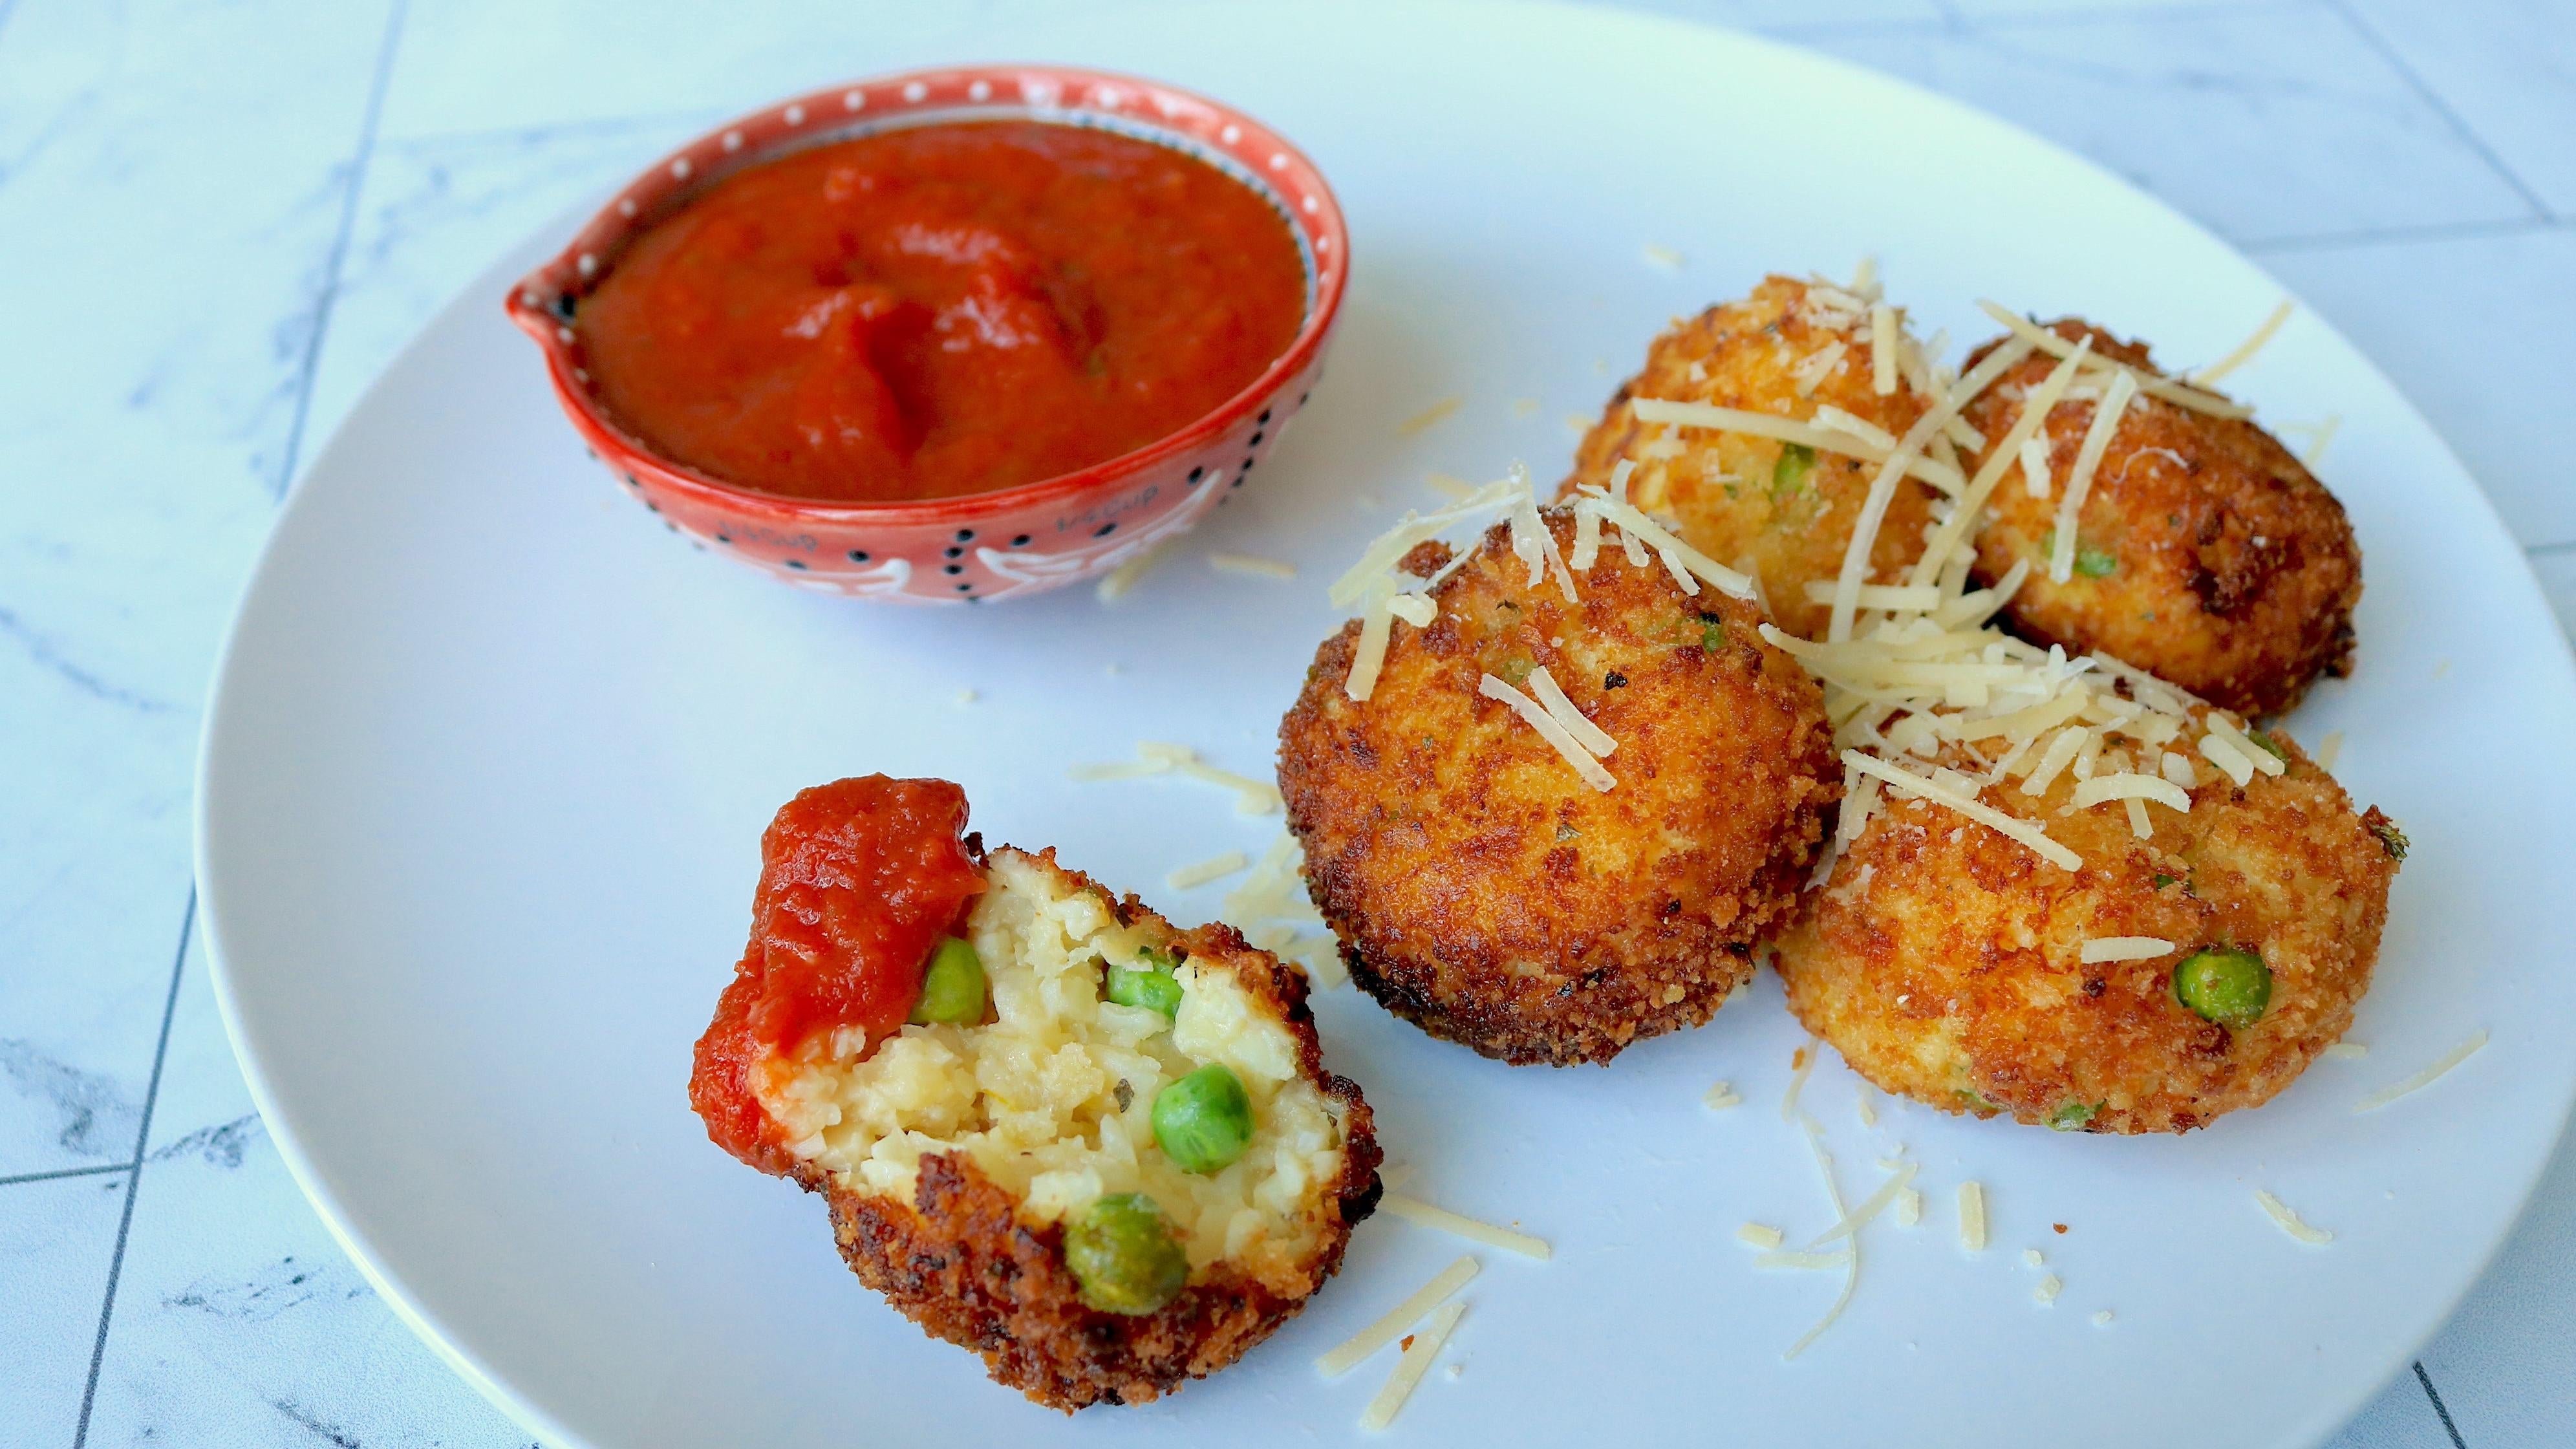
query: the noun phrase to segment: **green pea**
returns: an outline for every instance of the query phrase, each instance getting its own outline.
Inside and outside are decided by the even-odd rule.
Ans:
[[[1207,1175],[1219,1171],[1242,1156],[1250,1144],[1254,1129],[1252,1106],[1244,1086],[1233,1071],[1221,1064],[1210,1064],[1181,1077],[1158,1091],[1150,1113],[1155,1139],[1171,1162],[1185,1171]]]
[[[2085,577],[2098,579],[2108,577],[2117,571],[2118,563],[2116,555],[2108,551],[2085,547],[2079,537],[2072,565],[2074,572]],[[2039,551],[2043,564],[2054,553],[2055,537],[2053,528],[2043,535]]]
[[[1152,1197],[1139,1193],[1120,1193],[1100,1197],[1068,1224],[1064,1236],[1064,1258],[1087,1307],[1127,1315],[1150,1314],[1174,1299],[1187,1284],[1188,1258]]]
[[[922,988],[908,1020],[913,1024],[971,1024],[981,1020],[985,1008],[986,976],[979,956],[969,943],[953,936],[940,941],[923,976]]]
[[[2256,1024],[2267,1009],[2272,987],[2272,973],[2255,952],[2238,948],[2210,947],[2189,954],[2175,968],[2174,985],[2177,998],[2197,1015],[2239,1030]]]
[[[1182,1002],[1183,990],[1170,965],[1156,964],[1134,967],[1111,965],[1106,972],[1104,993],[1107,1000],[1118,1005],[1153,1009],[1168,1018],[1175,1018]],[[1139,953],[1151,963],[1158,954],[1150,951]]]
[[[1790,443],[1783,446],[1773,469],[1771,491],[1775,501],[1785,498],[1805,484],[1813,468],[1816,456],[1813,448],[1802,444]]]

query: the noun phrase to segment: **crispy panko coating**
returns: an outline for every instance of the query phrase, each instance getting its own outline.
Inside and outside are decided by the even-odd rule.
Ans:
[[[1360,626],[1354,623],[1324,642],[1281,729],[1280,781],[1317,905],[1338,934],[1354,979],[1383,1004],[1432,1033],[1512,1063],[1605,1062],[1633,1041],[1704,1022],[1751,972],[1749,950],[1790,908],[1838,789],[1819,689],[1790,658],[1760,639],[1758,610],[1708,589],[1687,597],[1653,556],[1640,568],[1607,540],[1570,605],[1552,580],[1533,587],[1501,524],[1433,595],[1439,613],[1427,628],[1397,625],[1371,698],[1354,703],[1345,692]],[[1523,685],[1540,666],[1616,745],[1603,763],[1618,783],[1599,793],[1508,706],[1478,694],[1485,673]],[[1571,548],[1571,514],[1560,506],[1541,514],[1562,548]],[[1438,567],[1432,546],[1406,561],[1419,574]]]
[[[1989,502],[1993,519],[1980,534],[1976,577],[1988,584],[2025,558],[2033,571],[2006,611],[2006,627],[2036,642],[2064,644],[2072,654],[2101,650],[2239,713],[2260,718],[2290,709],[2320,673],[2348,674],[2353,643],[2352,615],[2362,589],[2360,553],[2342,506],[2283,445],[2253,421],[2221,418],[2141,395],[2114,433],[2080,508],[2075,571],[2064,584],[2047,577],[2048,554],[2064,489],[2097,406],[2091,399],[2060,403],[2041,432],[2049,454],[2050,497],[2034,498],[2017,463]],[[2056,360],[2042,352],[2009,371],[1970,405],[1967,419],[1989,440],[2000,440]],[[2091,335],[2096,353],[2151,371],[2148,350],[2073,318],[2046,325],[2070,342]]]
[[[2120,1133],[2182,1132],[2273,1097],[2346,1030],[2370,979],[2404,838],[2376,808],[2357,816],[2343,790],[2281,734],[2271,735],[2289,768],[2240,788],[2205,766],[2188,815],[2150,804],[2154,840],[2138,841],[2117,801],[2062,814],[2076,782],[2063,776],[2036,802],[2015,781],[1986,791],[1987,802],[2034,820],[2084,859],[2081,871],[2062,870],[1991,830],[1921,800],[1882,805],[1778,944],[1777,962],[1793,1012],[1872,1084],[1943,1109],[2073,1130]],[[2237,1030],[2198,1015],[2176,996],[2176,965],[2208,945],[2256,951],[2272,973],[2269,1006],[2252,1026]],[[2078,957],[2084,940],[2119,936],[2162,938],[2177,950],[2152,959],[2085,964]]]
[[[827,1199],[841,1255],[860,1279],[928,1333],[981,1354],[992,1378],[1055,1410],[1148,1402],[1231,1364],[1293,1316],[1339,1267],[1353,1226],[1372,1214],[1381,1193],[1373,1115],[1357,1084],[1325,1070],[1303,975],[1219,922],[1180,932],[1132,895],[1120,899],[1086,875],[1058,866],[1052,849],[1034,857],[997,850],[1035,868],[1063,894],[1090,893],[1116,921],[1200,970],[1222,967],[1242,990],[1254,1015],[1284,1028],[1293,1044],[1296,1073],[1329,1103],[1338,1131],[1338,1175],[1301,1185],[1304,1240],[1291,1246],[1272,1236],[1194,1265],[1180,1294],[1150,1313],[1130,1315],[1090,1307],[1065,1259],[1063,1220],[1047,1221],[962,1150],[924,1152],[905,1193],[887,1193],[810,1158],[794,1162],[787,1176]]]
[[[1636,462],[1629,495],[1643,507],[1673,516],[1685,540],[1719,562],[1756,574],[1778,626],[1802,637],[1822,637],[1831,609],[1805,599],[1807,582],[1836,580],[1855,523],[1878,466],[1844,454],[1789,448],[1777,441],[1749,435],[1637,422],[1629,401],[1637,397],[1706,403],[1807,421],[1821,405],[1834,405],[1900,438],[1920,417],[1927,404],[1901,372],[1895,393],[1876,394],[1866,314],[1810,300],[1818,285],[1773,275],[1745,299],[1712,307],[1657,336],[1639,373],[1621,385],[1583,441],[1559,497],[1570,498],[1578,485],[1605,485],[1619,460]],[[1920,552],[1933,493],[1910,476],[1901,481],[1872,551],[1870,582],[1893,583]],[[1802,372],[1839,344],[1842,355],[1802,393]]]

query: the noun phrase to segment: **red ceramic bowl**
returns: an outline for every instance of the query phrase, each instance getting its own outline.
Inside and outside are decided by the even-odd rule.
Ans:
[[[675,530],[802,586],[905,603],[973,602],[1039,592],[1099,575],[1192,525],[1244,485],[1314,385],[1347,279],[1347,230],[1333,195],[1312,163],[1269,128],[1213,101],[1147,80],[1048,65],[994,65],[917,71],[840,86],[781,102],[694,140],[635,179],[556,256],[521,281],[506,300],[510,317],[542,347],[556,397],[597,458]],[[572,315],[632,238],[721,177],[796,149],[873,131],[945,120],[1017,118],[1110,129],[1175,148],[1217,166],[1268,200],[1295,236],[1307,266],[1305,322],[1284,353],[1222,407],[1152,445],[1079,471],[980,495],[861,505],[793,499],[735,486],[656,454],[609,419],[591,390]]]

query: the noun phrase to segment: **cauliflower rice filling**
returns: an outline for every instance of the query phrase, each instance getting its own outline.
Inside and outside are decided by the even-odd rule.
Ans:
[[[1183,993],[1176,1019],[1102,999],[1104,965],[1151,966],[1142,950],[1165,947],[1170,933],[1150,920],[1122,927],[1107,901],[1034,858],[1003,848],[989,859],[987,889],[969,915],[967,934],[985,965],[994,1020],[982,1025],[907,1025],[862,1061],[857,1040],[835,1039],[827,1060],[772,1061],[755,1082],[763,1106],[786,1131],[791,1154],[829,1169],[847,1188],[910,1202],[921,1157],[956,1153],[1022,1201],[1022,1218],[1041,1225],[1067,1218],[1106,1193],[1141,1192],[1153,1197],[1182,1239],[1194,1272],[1218,1260],[1297,1273],[1317,1240],[1323,1203],[1343,1171],[1341,1127],[1328,1098],[1300,1073],[1297,1040],[1222,963],[1190,958],[1174,971]],[[1253,1102],[1256,1135],[1243,1157],[1211,1175],[1183,1172],[1157,1147],[1149,1117],[1156,1093],[1173,1080],[1213,1062],[1233,1069]]]

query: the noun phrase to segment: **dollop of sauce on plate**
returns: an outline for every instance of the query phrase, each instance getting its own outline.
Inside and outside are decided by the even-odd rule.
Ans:
[[[986,492],[1076,471],[1151,444],[1218,408],[1284,352],[1304,321],[1306,268],[1288,224],[1250,186],[1177,149],[1103,130],[1030,121],[931,124],[814,146],[730,175],[641,233],[579,307],[576,323],[596,394],[617,422],[659,455],[736,485],[789,497],[850,502],[926,499]]]
[[[870,1045],[902,1026],[920,992],[924,966],[940,939],[954,930],[986,882],[960,838],[968,814],[964,791],[950,781],[870,775],[806,789],[778,811],[765,833],[749,943],[710,1026],[697,1045],[689,1093],[714,1142],[745,1161],[774,1173],[788,1166],[773,1123],[759,1103],[751,1078],[758,1063],[810,1051],[843,1027],[863,1030]]]

